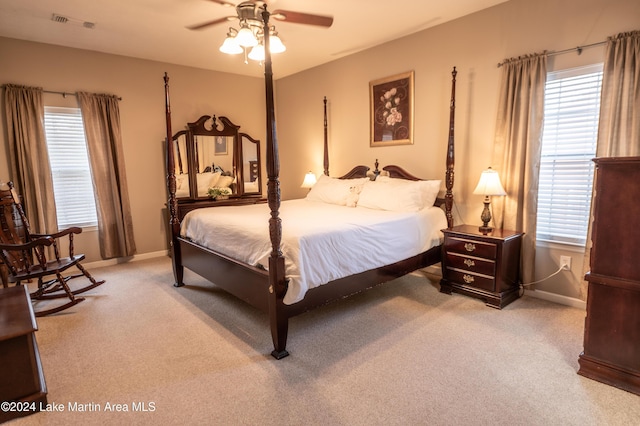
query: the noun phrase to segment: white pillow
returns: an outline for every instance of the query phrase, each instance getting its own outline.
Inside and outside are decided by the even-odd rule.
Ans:
[[[433,206],[437,198],[440,191],[441,184],[441,180],[426,180],[421,182],[424,207],[428,207]]]
[[[374,209],[407,212],[414,212],[433,205],[439,191],[440,185],[440,181],[413,181],[402,179],[382,178],[378,177],[376,181],[368,182],[364,185],[359,197],[358,206]]]
[[[204,196],[208,196],[208,189],[216,184],[220,177],[220,173],[218,172],[214,173],[210,172],[205,172],[203,173],[199,173],[196,175],[197,179],[198,196],[202,197]]]
[[[215,172],[211,173],[211,180],[209,181],[208,188],[212,187],[219,186],[219,180],[221,176],[221,172]]]
[[[231,176],[219,176],[219,178],[215,186],[221,188],[227,188],[233,182],[234,178]]]
[[[332,178],[325,175],[321,175],[316,183],[311,189],[306,197],[308,200],[321,201],[327,203],[341,205],[346,205],[352,191],[351,187],[362,187],[370,178],[342,179]]]
[[[421,190],[423,198],[423,208],[433,206],[435,202],[440,191],[441,184],[441,180],[431,180],[409,181],[399,178],[392,178],[388,176],[378,176],[377,181],[405,182],[419,182],[418,185],[422,188]]]

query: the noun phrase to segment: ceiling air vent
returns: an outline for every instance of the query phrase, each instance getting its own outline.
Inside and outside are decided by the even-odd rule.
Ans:
[[[53,15],[52,13],[52,20],[59,23],[66,23],[70,20],[67,17],[60,15],[54,13]]]
[[[64,23],[62,24],[68,23],[77,25],[82,26],[88,29],[92,29],[95,27],[95,23],[74,18],[68,17],[54,13],[53,13],[51,18],[53,22]]]

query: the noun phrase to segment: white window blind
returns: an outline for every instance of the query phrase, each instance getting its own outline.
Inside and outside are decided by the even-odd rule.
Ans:
[[[585,245],[589,220],[594,166],[591,160],[595,157],[596,151],[602,77],[602,65],[593,66],[549,73],[545,89],[544,121],[539,183],[537,222],[537,239],[570,244]]]
[[[80,108],[45,107],[45,128],[48,151],[52,173],[58,225],[61,229],[71,226],[89,227],[97,225],[97,216],[83,124]]]

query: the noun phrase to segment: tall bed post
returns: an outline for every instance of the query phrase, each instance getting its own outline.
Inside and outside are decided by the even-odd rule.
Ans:
[[[454,166],[455,162],[454,137],[455,107],[455,94],[456,78],[457,72],[455,66],[452,72],[452,85],[450,109],[450,120],[446,162],[445,185],[446,189],[445,196],[445,210],[447,221],[447,225],[450,230],[453,226],[453,216],[452,212],[453,202],[453,194],[452,190],[454,182]]]
[[[272,249],[269,261],[269,313],[272,337],[274,348],[271,355],[278,360],[290,354],[285,350],[288,330],[288,317],[281,312],[284,307],[283,299],[288,285],[285,280],[285,261],[281,250],[282,226],[279,210],[281,201],[279,174],[279,158],[275,116],[272,64],[270,52],[269,21],[269,14],[265,3],[262,13],[264,28],[265,72],[266,118],[266,126],[267,130],[266,141],[267,148],[266,163],[268,180],[267,185],[267,199],[271,214],[269,221],[269,231]]]
[[[323,100],[324,106],[324,134],[323,132],[324,138],[324,174],[329,177],[329,165],[328,142],[328,135],[327,104],[327,100],[326,95]]]
[[[166,160],[167,170],[167,178],[169,197],[168,196],[169,221],[169,225],[171,233],[171,252],[175,282],[174,286],[179,286],[183,285],[183,268],[181,263],[180,248],[177,239],[179,235],[180,227],[180,223],[178,217],[178,205],[176,195],[175,156],[171,123],[171,116],[169,86],[169,78],[166,71],[164,75],[165,91],[165,104],[167,156]]]

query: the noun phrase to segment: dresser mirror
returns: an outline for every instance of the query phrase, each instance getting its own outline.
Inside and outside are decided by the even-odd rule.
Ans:
[[[188,198],[190,195],[189,174],[187,148],[187,131],[183,130],[175,134],[172,138],[174,157],[176,184],[176,197],[181,198]]]
[[[260,145],[259,141],[244,133],[239,133],[242,163],[241,171],[242,193],[249,195],[260,195],[262,184],[260,170]]]
[[[213,187],[224,191],[224,198],[232,199],[247,196],[261,196],[261,174],[259,141],[244,133],[239,133],[239,127],[231,122],[228,118],[204,115],[194,122],[187,123],[187,129],[176,133],[173,138],[176,185],[176,197],[182,202],[192,200],[210,198],[209,191]]]

